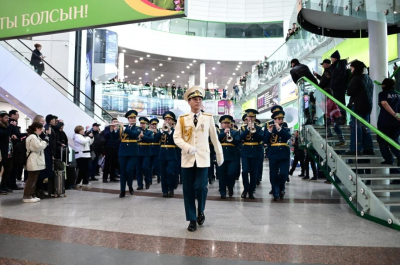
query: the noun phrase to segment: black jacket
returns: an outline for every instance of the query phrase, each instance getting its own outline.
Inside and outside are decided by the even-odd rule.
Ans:
[[[322,89],[328,88],[330,87],[331,77],[331,73],[330,68],[326,68],[328,69],[324,69],[324,71],[322,75],[318,75],[316,76],[319,81],[319,87],[324,88]]]
[[[370,77],[365,74],[360,75],[356,75],[351,78],[349,85],[347,89],[347,95],[350,96],[350,101],[354,110],[355,114],[371,114],[372,108],[372,102],[374,85]]]
[[[57,141],[56,148],[56,152],[54,156],[55,158],[60,159],[61,157],[61,151],[63,151],[63,160],[65,161],[64,156],[65,158],[65,149],[62,150],[61,147],[63,143],[67,148],[68,146],[68,138],[65,132],[60,130],[60,128],[65,124],[61,123],[58,123],[54,128],[55,133]]]
[[[120,142],[120,138],[119,133],[115,131],[111,132],[110,127],[111,126],[106,126],[104,130],[104,137],[106,140],[106,148],[119,148]]]
[[[318,82],[309,69],[308,66],[301,64],[297,64],[299,65],[295,65],[290,71],[290,73],[292,77],[293,82],[296,84],[300,78],[305,77],[316,84],[318,84]]]
[[[8,152],[10,144],[10,136],[9,131],[7,127],[4,123],[0,122],[0,150],[2,158],[2,162],[4,163],[8,158]]]
[[[36,49],[32,52],[31,60],[30,64],[34,66],[40,67],[40,68],[44,69],[44,63],[41,63],[42,61],[41,57],[42,55],[40,51]]]
[[[347,63],[347,60],[339,60],[337,61],[331,65],[330,70],[331,68],[331,77],[330,88],[335,91],[336,90],[337,91],[342,90],[340,91],[346,90],[347,86],[347,77],[346,75],[347,71],[346,67]]]
[[[9,136],[15,135],[18,138],[16,139],[12,139],[12,142],[14,148],[19,142],[20,142],[22,137],[26,136],[28,135],[24,133],[24,134],[20,132],[20,127],[9,124],[8,126]],[[11,119],[10,120],[11,122]]]
[[[48,128],[51,128],[51,135],[49,135],[49,143],[48,148],[49,148],[51,152],[51,156],[55,157],[55,156],[57,152],[57,147],[58,143],[57,135],[55,131],[51,125],[49,124],[45,124],[44,128],[46,129],[44,130],[48,130]]]

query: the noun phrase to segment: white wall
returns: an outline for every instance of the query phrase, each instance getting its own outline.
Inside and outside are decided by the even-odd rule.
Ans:
[[[136,25],[122,25],[108,28],[118,33],[119,39],[119,46],[125,48],[174,57],[193,58],[207,60],[242,61],[257,61],[263,58],[264,55],[270,55],[284,42],[284,38],[266,38],[244,39],[219,38],[197,37],[163,32],[136,26]]]

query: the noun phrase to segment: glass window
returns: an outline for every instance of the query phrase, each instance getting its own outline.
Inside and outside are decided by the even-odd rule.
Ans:
[[[194,36],[199,36],[206,37],[207,35],[207,22],[201,21],[199,21],[189,20],[189,29],[187,35]]]
[[[267,37],[283,37],[283,23],[265,23],[264,25],[263,23],[264,31],[264,36]]]
[[[169,32],[170,28],[170,24],[171,20],[167,19],[169,20],[164,20],[152,21],[151,24],[151,28],[154,30],[162,31],[167,32]]]
[[[224,38],[226,33],[226,24],[222,23],[207,22],[207,37],[215,37]]]
[[[245,32],[246,24],[242,23],[243,24],[227,24],[226,27],[226,37],[229,38],[242,38],[246,37]]]
[[[189,20],[183,19],[171,19],[170,28],[170,33],[175,33],[182,34],[186,35],[188,31],[188,28]]]
[[[262,26],[262,24],[245,24],[244,27],[245,37],[248,38],[260,38],[264,37],[264,30]]]

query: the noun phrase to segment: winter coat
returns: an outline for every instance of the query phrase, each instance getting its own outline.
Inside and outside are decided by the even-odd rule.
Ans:
[[[32,53],[31,60],[30,64],[39,68],[45,69],[44,68],[44,63],[43,63],[41,58],[42,54],[38,49],[35,49]]]
[[[4,163],[7,158],[8,160],[8,156],[9,148],[13,146],[12,145],[10,138],[9,131],[7,127],[8,126],[1,122],[0,123],[0,149],[2,160]]]
[[[68,146],[68,138],[65,132],[60,130],[60,129],[64,124],[60,122],[58,124],[54,126],[54,130],[57,137],[57,144],[56,149],[55,158],[60,159],[61,157],[61,151],[63,151],[64,152],[63,155],[63,161],[67,161],[64,158],[65,158],[65,149],[61,150],[61,147],[63,143],[67,148]]]
[[[319,87],[324,88],[322,89],[328,88],[330,87],[331,77],[331,72],[330,68],[326,68],[328,69],[324,69],[324,71],[322,75],[318,75],[316,76],[319,81]]]
[[[34,133],[27,137],[26,142],[27,156],[26,169],[29,171],[38,171],[46,169],[44,150],[47,147],[48,143],[40,138],[39,136]]]
[[[347,95],[350,96],[350,101],[353,105],[351,106],[356,114],[371,114],[372,108],[372,102],[374,85],[370,77],[366,74],[362,74],[360,75],[354,75],[350,81],[349,85],[347,89]]]
[[[93,143],[94,139],[93,137],[89,137],[89,136],[86,137],[80,134],[76,134],[76,132],[73,136],[74,143],[75,147],[75,157],[76,159],[81,158],[91,158],[91,156],[90,145]]]
[[[309,68],[309,67],[303,64],[297,64],[299,65],[295,65],[290,71],[291,76],[294,83],[297,84],[298,80],[303,77],[305,77],[316,84],[318,84],[318,82],[316,78],[314,77]]]
[[[347,60],[339,60],[337,61],[331,65],[330,69],[331,71],[330,88],[335,91],[345,91],[347,87],[347,75],[346,77],[347,71],[346,67],[347,63]]]

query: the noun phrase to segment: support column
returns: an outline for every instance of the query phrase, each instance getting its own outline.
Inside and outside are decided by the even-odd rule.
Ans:
[[[205,63],[201,63],[200,66],[200,86],[204,89],[206,88],[205,77]]]
[[[240,77],[236,77],[236,84],[240,84]]]
[[[195,75],[189,75],[189,88],[193,86],[195,86]]]
[[[384,22],[368,20],[369,46],[370,70],[370,76],[373,81],[376,80],[380,82],[387,76],[388,70],[388,63],[387,40],[387,24]],[[382,90],[380,86],[374,84],[374,90],[373,97],[372,101],[373,105],[371,116],[371,124],[376,127],[379,110],[378,103],[378,95]],[[372,170],[371,174],[390,174],[388,169],[375,169],[377,170]],[[380,181],[372,181],[372,185],[387,185],[391,182],[388,180],[384,180]],[[388,192],[379,194],[382,196],[391,196]]]
[[[125,76],[124,73],[125,65],[124,60],[125,54],[123,53],[119,53],[118,60],[118,79],[119,79],[123,80]]]

